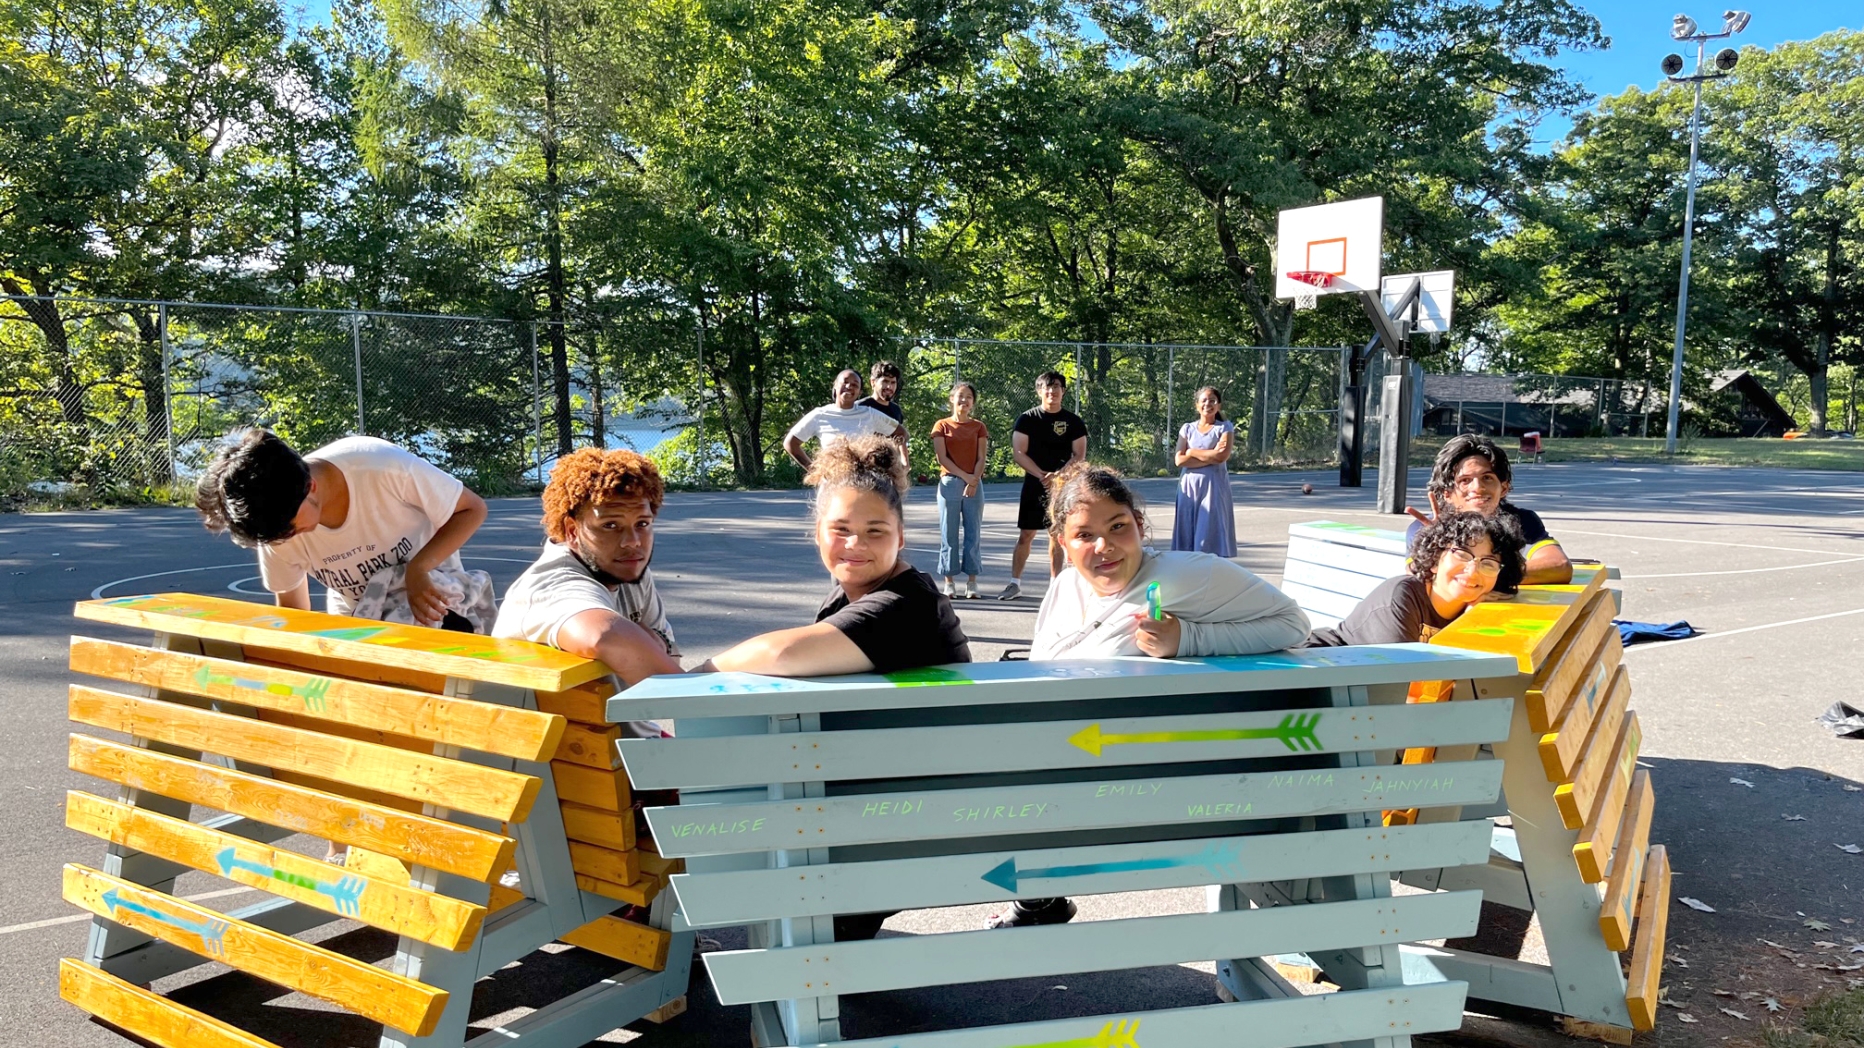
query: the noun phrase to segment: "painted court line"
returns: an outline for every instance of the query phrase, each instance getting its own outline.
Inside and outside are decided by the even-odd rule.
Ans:
[[[1864,556],[1802,564],[1732,570],[1632,575],[1627,573],[1621,577],[1625,580],[1675,578],[1691,578],[1707,576],[1730,575],[1772,572],[1854,563],[1864,561]]]
[[[1706,545],[1774,551],[1811,553],[1829,556],[1846,556],[1838,551],[1765,545],[1761,544],[1706,540],[1581,530],[1562,527],[1561,534],[1578,534],[1619,538],[1637,541],[1651,541]]]
[[[1658,644],[1638,645],[1626,649],[1626,656],[1645,650],[1666,650],[1682,644],[1731,636],[1744,633],[1812,622],[1864,613],[1864,607],[1838,612],[1703,634],[1691,638]]]
[[[91,913],[78,914],[0,927],[0,935],[4,935],[94,919]],[[181,897],[183,901],[197,901],[214,899],[260,890],[253,888],[240,887]]]

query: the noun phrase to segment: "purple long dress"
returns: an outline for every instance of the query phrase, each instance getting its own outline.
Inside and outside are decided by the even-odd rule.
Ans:
[[[1205,552],[1228,558],[1236,555],[1233,501],[1227,463],[1183,468],[1177,497],[1172,550]],[[1234,424],[1225,420],[1200,433],[1197,421],[1186,423],[1179,433],[1191,450],[1210,450],[1215,448],[1224,435],[1233,432]]]

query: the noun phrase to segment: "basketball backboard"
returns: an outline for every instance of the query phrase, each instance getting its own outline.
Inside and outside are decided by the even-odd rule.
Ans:
[[[1280,299],[1378,289],[1381,271],[1383,197],[1371,197],[1280,211],[1276,245],[1276,297]]]
[[[1452,314],[1455,271],[1435,271],[1423,273],[1385,276],[1381,282],[1381,296],[1388,315],[1408,290],[1413,279],[1421,283],[1419,305],[1416,322],[1412,329],[1416,333],[1442,333],[1450,330]]]

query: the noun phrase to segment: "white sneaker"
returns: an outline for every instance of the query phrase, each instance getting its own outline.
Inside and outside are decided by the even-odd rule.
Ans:
[[[948,598],[955,598],[957,594],[955,588],[954,583],[952,578],[946,577],[942,585],[942,594]]]
[[[1019,582],[1012,580],[996,598],[1000,601],[1010,601],[1019,599],[1022,589]]]
[[[981,595],[976,582],[974,579],[967,583],[965,597],[972,600],[979,599]]]

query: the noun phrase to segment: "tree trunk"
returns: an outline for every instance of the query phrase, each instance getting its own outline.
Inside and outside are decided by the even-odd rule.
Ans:
[[[590,355],[589,385],[591,400],[591,443],[595,448],[606,449],[606,407],[600,357],[599,352]]]
[[[164,366],[160,312],[142,307],[131,314],[138,330],[137,374],[144,393],[144,443],[152,480],[158,484],[171,483],[175,478],[170,452],[167,375]]]
[[[1826,435],[1829,400],[1829,362],[1836,329],[1837,270],[1840,263],[1839,227],[1833,226],[1828,230],[1824,285],[1819,304],[1819,320],[1814,367],[1808,376],[1811,396],[1808,430],[1813,437],[1822,437]]]
[[[558,75],[554,63],[554,51],[549,7],[545,5],[540,21],[544,102],[544,119],[541,148],[545,171],[546,243],[547,262],[546,283],[549,317],[553,321],[550,338],[559,455],[569,454],[573,447],[567,339],[564,325],[567,293],[563,243],[559,123],[557,109]]]

